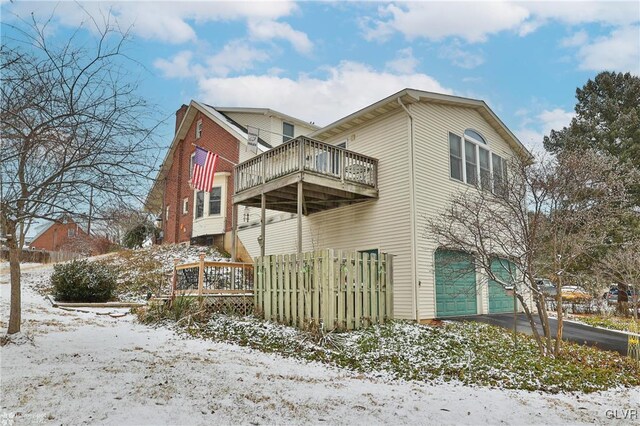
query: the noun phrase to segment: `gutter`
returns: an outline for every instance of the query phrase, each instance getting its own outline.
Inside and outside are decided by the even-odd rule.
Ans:
[[[413,294],[415,313],[415,319],[418,323],[420,319],[419,298],[419,293],[418,289],[419,283],[417,279],[417,264],[416,219],[415,175],[414,137],[414,118],[410,111],[404,104],[399,96],[397,99],[398,104],[402,107],[409,117],[409,150],[410,160],[409,165],[410,183],[409,187],[410,191],[410,209],[411,231],[411,269],[413,289]]]

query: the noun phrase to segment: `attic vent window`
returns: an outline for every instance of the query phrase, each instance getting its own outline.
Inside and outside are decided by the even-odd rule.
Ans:
[[[202,119],[199,119],[196,124],[195,133],[195,138],[198,139],[201,137],[202,133]]]

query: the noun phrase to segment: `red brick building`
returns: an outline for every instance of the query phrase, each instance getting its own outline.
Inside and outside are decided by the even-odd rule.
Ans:
[[[89,236],[69,215],[62,215],[40,231],[29,245],[29,248],[50,251],[60,251],[81,252],[86,250]]]
[[[236,164],[272,147],[291,137],[309,133],[318,128],[311,124],[272,110],[256,108],[217,108],[194,101],[187,105],[183,105],[176,113],[175,135],[147,199],[147,208],[158,215],[162,225],[162,243],[187,243],[216,246],[230,252],[232,221],[233,171]],[[196,145],[219,155],[212,192],[208,193],[193,190],[189,185],[193,156]],[[259,129],[260,135],[257,150],[248,146],[247,125]]]

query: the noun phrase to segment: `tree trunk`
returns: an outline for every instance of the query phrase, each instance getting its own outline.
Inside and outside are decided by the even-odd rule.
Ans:
[[[18,239],[16,234],[17,228],[15,222],[8,221],[7,226],[7,244],[9,248],[10,277],[11,283],[10,308],[10,313],[7,334],[14,334],[20,332],[21,324],[21,280],[20,264],[21,248],[18,243]]]
[[[563,330],[563,317],[562,294],[562,278],[558,278],[559,282],[556,298],[557,327],[556,337],[554,349],[554,355],[557,356],[560,354],[562,340]]]
[[[526,316],[529,322],[534,337],[540,351],[541,355],[545,356],[545,346],[539,333],[536,326],[533,314],[530,310],[524,299],[524,297],[520,294],[516,294],[517,299],[518,299],[523,307]]]
[[[547,354],[551,354],[553,349],[551,341],[551,336],[547,310],[546,309],[546,300],[544,294],[534,294],[538,311],[539,318],[543,329],[543,333],[545,338],[545,345],[547,350]]]

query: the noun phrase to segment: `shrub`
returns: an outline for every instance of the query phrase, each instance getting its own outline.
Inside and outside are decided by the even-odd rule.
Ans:
[[[113,297],[113,293],[116,287],[117,275],[113,268],[106,265],[85,260],[75,261],[69,263],[54,265],[54,271],[51,277],[51,282],[54,288],[54,294],[56,299],[61,301],[78,302],[105,302],[109,300]]]

